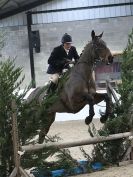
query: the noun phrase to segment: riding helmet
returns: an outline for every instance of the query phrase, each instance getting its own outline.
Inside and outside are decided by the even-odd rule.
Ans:
[[[65,43],[72,43],[72,38],[69,34],[65,33],[62,38],[61,42],[64,44]]]

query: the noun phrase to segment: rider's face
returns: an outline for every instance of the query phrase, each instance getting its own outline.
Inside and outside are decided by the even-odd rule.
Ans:
[[[64,43],[64,47],[67,51],[68,50],[70,49],[72,44],[70,43]]]

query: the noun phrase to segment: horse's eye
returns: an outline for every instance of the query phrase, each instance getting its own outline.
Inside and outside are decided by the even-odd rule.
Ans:
[[[99,47],[99,50],[106,49],[107,47],[103,45]]]

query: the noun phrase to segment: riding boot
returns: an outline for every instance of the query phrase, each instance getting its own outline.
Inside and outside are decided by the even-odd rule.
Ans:
[[[46,93],[48,96],[49,93],[53,93],[55,90],[57,86],[54,82],[51,81]]]

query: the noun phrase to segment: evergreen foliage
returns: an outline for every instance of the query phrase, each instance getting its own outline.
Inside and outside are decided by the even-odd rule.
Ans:
[[[17,116],[19,140],[20,145],[29,144],[31,140],[37,136],[41,127],[46,126],[49,119],[47,116],[47,108],[54,102],[58,99],[58,95],[63,86],[63,85],[67,78],[69,72],[65,73],[61,79],[60,78],[60,83],[54,94],[52,92],[41,105],[40,105],[35,98],[30,104],[25,104],[24,98],[30,88],[30,86],[24,89],[23,94],[20,90],[20,86],[24,79],[24,76],[21,77],[22,72],[22,68],[18,67],[17,69],[15,66],[15,62],[10,58],[8,59],[2,58],[3,62],[0,62],[0,177],[8,177],[14,168],[13,146],[12,137],[12,112],[13,114],[12,105],[12,100],[15,100],[17,109],[16,112]],[[36,167],[39,169],[43,168],[49,171],[53,169],[64,167],[67,169],[71,166],[71,169],[75,162],[71,157],[69,151],[65,150],[60,150],[56,148],[46,148],[38,152],[30,153],[25,153],[21,159],[21,163],[24,168]],[[54,163],[50,163],[45,160],[49,157],[53,155],[58,151],[58,161]],[[55,136],[51,137],[47,137],[47,139],[45,139],[45,143],[49,142],[58,141],[60,137]],[[4,45],[4,40],[5,34],[0,32],[0,50]],[[43,86],[42,92],[46,90],[48,86]]]
[[[121,96],[120,101],[120,105],[115,105],[114,111],[114,115],[108,119],[108,120],[105,124],[101,129],[97,131],[94,126],[91,128],[89,128],[89,132],[91,136],[107,136],[110,134],[120,133],[130,131],[133,129],[133,29],[132,32],[129,36],[127,46],[123,53],[122,57],[121,70],[121,74],[122,84],[118,85],[118,89],[117,91]],[[94,161],[100,161],[104,163],[116,163],[119,161],[121,161],[124,155],[130,144],[130,143],[129,139],[125,138],[122,139],[114,140],[97,144],[94,146],[93,155]]]
[[[14,92],[17,88],[19,91],[19,87],[22,82],[24,78],[24,77],[18,81],[17,81],[22,71],[22,69],[20,68],[15,69],[14,61],[11,61],[10,59],[5,62],[0,62],[0,173],[1,171],[0,176],[4,177],[8,176],[11,171],[13,167],[13,149],[11,133],[12,129],[12,111],[11,104],[13,99],[15,99],[17,103],[20,102],[22,95],[17,97],[18,91],[16,93]],[[25,94],[24,92],[23,95]]]
[[[22,145],[29,143],[29,141],[33,139],[38,134],[41,127],[47,127],[48,121],[50,121],[48,116],[47,114],[47,110],[52,104],[56,102],[59,97],[58,97],[63,87],[64,83],[68,79],[70,71],[70,70],[66,72],[65,72],[61,78],[57,88],[56,89],[54,93],[49,93],[49,95],[42,101],[41,106],[35,98],[33,101],[29,104],[31,105],[24,104],[21,108],[21,113],[19,116],[21,117],[19,121],[20,122],[21,121],[19,129],[19,134],[21,135]],[[76,161],[72,158],[69,151],[67,150],[61,150],[57,148],[49,147],[51,148],[44,148],[44,149],[37,152],[29,153],[25,153],[21,161],[23,167],[26,168],[36,167],[36,169],[45,171],[49,172],[52,170],[63,168],[67,171],[69,171],[76,165]],[[52,137],[50,137],[46,136],[44,143],[53,142],[57,142],[60,138],[56,135]],[[54,155],[58,158],[55,162],[47,162],[47,158]],[[47,86],[42,87],[42,93],[43,91],[44,93],[47,88]],[[25,132],[23,132],[24,127],[25,128]]]
[[[24,104],[24,98],[26,94],[30,87],[26,88],[20,95],[20,86],[24,79],[24,76],[20,79],[22,71],[22,68],[18,67],[18,68],[15,67],[14,60],[9,59],[4,62],[0,62],[0,173],[0,177],[4,177],[8,176],[12,171],[14,167],[13,147],[12,138],[12,109],[11,105],[13,100],[15,100],[17,108],[17,118],[19,134],[20,145],[30,144],[29,143],[39,132],[41,126],[46,126],[49,119],[47,116],[47,109],[58,97],[59,92],[63,85],[64,79],[61,81],[59,86],[54,94],[51,93],[47,98],[41,105],[35,100],[30,104]],[[52,170],[57,168],[66,167],[66,171],[71,165],[71,169],[75,162],[71,157],[69,151],[63,151],[56,148],[46,148],[38,152],[30,153],[25,153],[21,159],[21,163],[24,168],[28,168],[35,167],[39,169],[44,169],[48,171]],[[48,157],[53,155],[58,152],[58,161],[54,163],[48,163],[46,160]],[[45,139],[45,143],[49,142],[58,141],[60,137],[55,136],[51,137],[47,137],[47,139]],[[45,86],[43,89],[46,90]],[[63,76],[66,78],[66,75]]]

